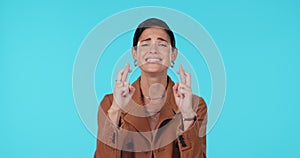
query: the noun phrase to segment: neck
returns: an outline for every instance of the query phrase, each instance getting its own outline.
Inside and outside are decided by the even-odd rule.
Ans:
[[[148,97],[155,98],[162,96],[165,92],[165,91],[167,84],[167,71],[164,71],[160,73],[147,73],[142,71],[141,74],[141,88],[143,95]]]

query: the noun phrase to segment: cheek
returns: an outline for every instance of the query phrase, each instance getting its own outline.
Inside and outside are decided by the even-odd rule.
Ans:
[[[137,56],[137,60],[144,60],[145,56],[145,53],[138,53]]]
[[[137,61],[139,66],[140,66],[146,63],[145,58],[145,53],[139,53],[136,55],[136,59]]]
[[[165,54],[162,56],[164,61],[166,62],[170,62],[171,58],[171,54],[167,53],[169,54]]]

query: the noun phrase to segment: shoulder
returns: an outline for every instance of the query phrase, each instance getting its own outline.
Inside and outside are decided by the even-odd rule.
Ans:
[[[194,95],[193,93],[193,103],[192,101],[194,110],[198,111],[199,110],[205,110],[205,112],[207,108],[205,100],[201,97],[197,95]]]
[[[99,109],[100,108],[102,108],[105,112],[106,114],[112,104],[113,100],[113,94],[106,94],[103,98],[101,102],[100,103]]]

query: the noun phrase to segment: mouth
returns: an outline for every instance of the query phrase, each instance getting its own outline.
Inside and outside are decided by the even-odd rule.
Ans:
[[[147,58],[144,60],[148,63],[159,63],[163,60],[160,58]]]

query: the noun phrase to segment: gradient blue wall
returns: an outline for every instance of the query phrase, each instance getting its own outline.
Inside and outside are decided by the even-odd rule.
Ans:
[[[225,157],[248,158],[259,157],[263,158],[292,157],[300,157],[299,149],[300,143],[300,120],[299,113],[300,109],[299,98],[300,64],[299,60],[300,56],[300,2],[295,0],[251,0],[201,1],[197,0],[187,1],[160,1],[156,0],[148,1],[137,0],[123,1],[62,1],[54,0],[42,1],[32,0],[26,1],[10,0],[1,0],[0,5],[0,125],[0,157],[11,158],[21,157],[36,158],[71,157],[75,158],[92,157],[95,149],[96,140],[88,131],[79,118],[73,98],[72,89],[72,79],[73,63],[80,45],[90,30],[103,20],[111,15],[129,8],[143,6],[162,6],[175,9],[191,16],[204,26],[218,45],[225,64],[227,76],[227,93],[223,111],[219,120],[214,128],[208,135],[208,157],[213,158]],[[209,100],[210,93],[203,92]]]

